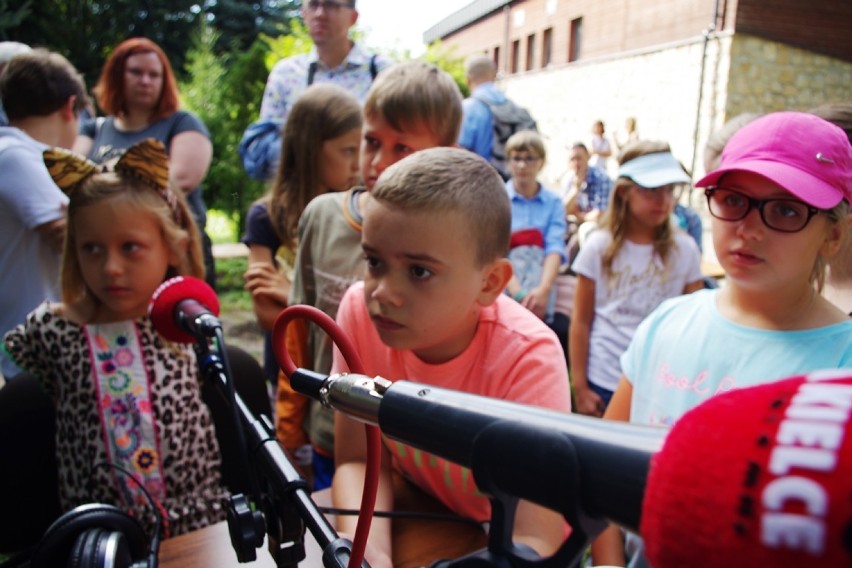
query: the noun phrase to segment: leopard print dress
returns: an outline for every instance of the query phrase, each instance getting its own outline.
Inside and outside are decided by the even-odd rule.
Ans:
[[[26,322],[8,333],[5,338],[6,349],[17,365],[39,380],[56,405],[56,437],[60,500],[64,511],[85,503],[98,502],[112,504],[131,512],[121,495],[115,476],[121,475],[110,468],[92,466],[110,461],[102,430],[90,354],[85,332],[98,324],[82,326],[56,313],[49,302],[45,302],[28,315]],[[134,320],[145,366],[149,374],[151,406],[156,427],[166,497],[161,503],[168,515],[169,532],[173,536],[201,528],[225,518],[224,506],[228,495],[221,482],[219,449],[210,412],[200,397],[199,372],[194,352],[189,346],[166,343],[156,332],[148,317]],[[154,517],[152,511],[136,511],[136,515],[151,532]]]

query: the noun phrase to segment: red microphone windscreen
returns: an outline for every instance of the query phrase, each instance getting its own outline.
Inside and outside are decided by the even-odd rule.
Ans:
[[[180,327],[177,319],[176,308],[183,300],[194,300],[208,309],[213,315],[218,316],[220,308],[218,298],[215,292],[207,283],[200,279],[186,276],[177,276],[163,282],[153,294],[148,306],[148,313],[156,330],[167,340],[180,343],[191,343],[195,342],[195,337]]]
[[[714,397],[686,414],[673,426],[661,450],[652,460],[640,527],[650,564],[656,568],[738,566],[852,566],[852,368],[818,372],[739,390]]]

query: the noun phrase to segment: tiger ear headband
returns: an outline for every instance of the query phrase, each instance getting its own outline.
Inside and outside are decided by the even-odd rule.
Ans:
[[[154,189],[166,202],[170,208],[176,221],[181,224],[182,217],[176,197],[169,187],[168,166],[168,157],[163,143],[153,138],[147,138],[128,148],[118,160],[99,165],[71,151],[60,148],[48,148],[43,154],[45,164],[55,183],[70,197],[83,182],[93,175],[113,171],[120,176],[138,180]]]

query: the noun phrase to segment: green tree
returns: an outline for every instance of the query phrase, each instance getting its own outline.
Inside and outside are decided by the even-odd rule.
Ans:
[[[127,38],[144,36],[162,46],[179,78],[186,78],[186,55],[192,44],[192,32],[203,19],[221,32],[216,47],[216,53],[220,55],[235,51],[246,51],[261,32],[271,37],[287,32],[289,20],[296,15],[298,0],[260,0],[249,2],[241,0],[148,0],[141,2],[134,0],[54,0],[47,2],[0,0],[0,39],[13,40],[54,50],[66,56],[83,74],[90,87],[96,82],[105,59],[115,46]]]
[[[443,47],[439,39],[429,45],[421,59],[434,64],[451,75],[459,87],[463,96],[467,97],[470,94],[466,79],[464,58],[459,56],[455,55],[455,46],[448,50]]]
[[[258,119],[263,92],[270,69],[279,59],[309,51],[312,44],[304,25],[298,20],[290,22],[290,34],[271,37],[262,34],[244,51],[236,50],[222,56],[217,54],[217,47],[221,41],[222,33],[203,23],[192,39],[192,46],[187,55],[187,80],[180,84],[186,106],[198,114],[209,128],[214,148],[214,159],[205,182],[205,201],[210,208],[221,210],[237,221],[240,230],[245,224],[245,215],[249,207],[265,190],[264,184],[248,177],[244,172],[238,152],[238,146],[246,127]]]
[[[256,2],[246,2],[242,0],[206,0],[204,9],[209,21],[221,34],[215,46],[218,53],[240,50],[244,51],[250,47],[260,34],[274,37],[288,32],[290,21],[298,16],[299,4],[298,0],[264,0]]]
[[[145,36],[156,42],[164,49],[177,73],[182,74],[185,54],[189,46],[189,38],[201,13],[196,0],[148,0],[143,3],[127,0],[92,1],[88,0],[55,0],[51,2],[34,2],[19,24],[7,30],[8,39],[24,42],[30,45],[47,47],[63,54],[82,72],[90,85],[96,81],[107,54],[120,42],[130,37]]]
[[[264,36],[264,41],[268,47],[268,51],[265,60],[268,69],[271,70],[277,61],[291,56],[308,53],[314,44],[303,22],[299,19],[295,19],[290,22],[289,33],[280,35],[276,37]]]
[[[12,7],[13,0],[0,0],[0,41],[6,41],[10,40],[9,34],[10,30],[20,25],[29,13],[31,8],[32,0],[27,0],[23,3],[15,2],[17,7]]]
[[[251,179],[244,173],[238,152],[238,146],[244,130],[257,117],[268,70],[264,62],[269,47],[261,36],[244,52],[230,53],[223,57],[216,54],[215,46],[220,39],[220,33],[203,24],[199,31],[193,34],[193,46],[187,54],[189,79],[180,85],[186,106],[198,114],[209,128],[214,149],[213,161],[205,183],[205,201],[210,208],[222,210],[237,221],[238,228],[244,227],[244,218],[249,205],[263,193],[263,183]]]

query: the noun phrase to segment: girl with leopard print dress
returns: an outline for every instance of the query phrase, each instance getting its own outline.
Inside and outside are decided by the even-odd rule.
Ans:
[[[62,303],[45,302],[28,315],[26,322],[5,335],[5,348],[19,366],[39,380],[56,405],[56,441],[60,483],[59,496],[64,510],[90,502],[112,503],[140,519],[150,529],[154,524],[154,513],[137,484],[106,464],[113,463],[128,471],[147,489],[165,515],[168,534],[177,535],[223,520],[226,492],[220,481],[220,455],[210,412],[201,399],[198,367],[192,347],[168,343],[154,330],[146,309],[153,292],[165,279],[178,275],[204,276],[198,231],[181,194],[169,188],[167,156],[161,144],[151,138],[129,149],[113,166],[105,168],[58,150],[46,150],[44,159],[57,184],[69,195],[67,230],[61,272]]]

